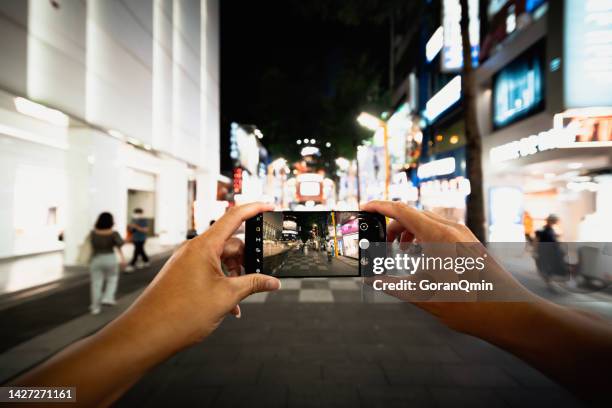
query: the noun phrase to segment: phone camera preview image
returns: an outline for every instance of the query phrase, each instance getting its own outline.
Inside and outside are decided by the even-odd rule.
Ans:
[[[285,211],[281,212],[265,212],[247,220],[246,229],[245,268],[248,273],[261,273],[278,277],[356,277],[362,275],[363,264],[362,259],[370,242],[383,242],[385,238],[385,219],[381,215],[355,211],[322,211],[302,212]]]

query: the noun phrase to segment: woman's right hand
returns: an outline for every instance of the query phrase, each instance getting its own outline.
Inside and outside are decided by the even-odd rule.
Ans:
[[[497,293],[512,297],[515,301],[497,302],[495,298],[488,301],[478,300],[475,295],[457,293],[454,299],[450,300],[454,294],[441,296],[445,301],[428,300],[422,301],[418,293],[410,291],[387,291],[385,292],[402,300],[410,302],[438,317],[443,323],[456,330],[476,335],[483,325],[491,319],[497,309],[504,310],[504,313],[514,313],[517,302],[537,302],[542,301],[526,289],[489,256],[486,263],[486,268],[478,278],[484,276],[487,280],[495,283],[497,287],[504,288]],[[372,201],[360,207],[362,210],[379,213],[392,219],[387,226],[387,241],[392,242],[397,239],[404,245],[416,241],[435,251],[456,251],[455,256],[462,251],[471,252],[475,251],[486,255],[486,249],[465,225],[459,224],[427,211],[421,211],[400,202],[384,201]],[[405,277],[382,276],[381,279],[391,281],[418,279],[418,275]],[[444,281],[448,276],[437,275],[438,281]],[[448,274],[458,276],[452,271],[434,271]],[[468,277],[467,273],[462,277]]]

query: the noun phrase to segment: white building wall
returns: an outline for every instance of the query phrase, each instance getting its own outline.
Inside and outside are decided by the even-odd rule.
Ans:
[[[172,0],[155,0],[154,9],[154,35],[153,54],[154,60],[153,107],[154,111],[153,118],[153,148],[163,151],[170,152],[176,155],[172,148],[174,144],[173,125],[173,84],[172,80],[173,64],[172,18],[173,12]]]
[[[202,4],[201,17],[202,31],[202,48],[201,53],[202,57],[201,72],[203,92],[201,94],[201,115],[203,119],[202,132],[204,136],[201,140],[200,147],[200,155],[204,164],[197,172],[196,177],[198,187],[197,192],[197,204],[195,218],[198,231],[201,232],[207,228],[210,220],[216,219],[222,215],[225,210],[225,205],[216,201],[216,189],[217,181],[220,170],[220,142],[219,137],[220,133],[219,114],[220,110],[219,93],[219,4],[217,0],[204,0]]]
[[[88,2],[87,19],[87,62],[86,117],[87,121],[107,128],[120,130],[129,137],[137,139],[146,144],[152,144],[152,110],[153,58],[152,1],[123,2],[118,0],[94,0]],[[132,8],[126,7],[129,2]]]
[[[132,172],[142,172],[153,175],[155,180],[155,230],[161,244],[177,244],[185,238],[188,222],[188,179],[195,174],[198,181],[198,210],[216,208],[216,182],[219,172],[219,119],[218,0],[116,0],[62,1],[58,10],[43,0],[7,0],[0,3],[0,99],[0,258],[64,248],[66,263],[71,265],[77,257],[78,248],[101,211],[114,213],[117,231],[124,233],[127,216],[127,192]],[[69,127],[56,126],[17,112],[13,102],[18,95],[69,114],[72,118]],[[49,207],[58,206],[57,222],[51,229],[40,225],[27,233],[16,229],[16,220],[25,219],[17,208],[29,193],[39,201],[38,206],[31,206],[33,219],[41,220]],[[128,139],[112,137],[106,132],[115,129]],[[20,185],[25,178],[35,183],[26,189]],[[64,243],[57,240],[58,231],[64,231]]]

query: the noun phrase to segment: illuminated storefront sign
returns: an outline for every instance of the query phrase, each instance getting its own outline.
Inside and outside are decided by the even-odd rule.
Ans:
[[[495,162],[502,162],[532,155],[543,151],[560,148],[601,147],[612,147],[612,117],[570,117],[562,118],[563,115],[556,115],[555,125],[552,129],[492,148],[490,152],[490,161]]]
[[[429,162],[421,164],[418,168],[417,174],[420,179],[426,179],[432,177],[451,174],[455,172],[456,168],[456,162],[454,157],[447,157],[447,158],[436,160]]]
[[[573,144],[577,147],[584,145],[593,147],[596,146],[612,146],[612,116],[604,116],[602,117],[572,117],[564,118],[564,123],[566,127],[576,129],[576,137]]]
[[[612,0],[565,0],[564,45],[564,59],[565,63],[564,78],[565,106],[571,108],[612,105],[612,58],[610,54],[612,47],[612,20],[609,16],[612,12]]]
[[[354,219],[349,221],[341,226],[341,232],[342,236],[350,234],[357,233],[359,232],[358,225],[358,219]]]
[[[538,45],[511,63],[494,77],[493,84],[493,123],[496,128],[504,126],[544,108],[544,81],[542,55],[542,46]]]
[[[431,98],[429,100],[426,104],[425,116],[430,121],[432,121],[455,103],[460,100],[462,87],[461,84],[461,76],[457,75],[447,84]]]
[[[460,70],[463,65],[463,52],[461,30],[460,26],[461,12],[460,0],[444,0],[442,9],[443,45],[442,50],[441,67],[442,71],[448,72]],[[472,65],[477,67],[478,63],[480,36],[479,5],[477,0],[468,0],[469,18],[469,32],[471,48]]]
[[[471,186],[469,180],[463,177],[456,177],[451,179],[429,181],[421,184],[420,189],[420,200],[423,206],[430,208],[434,207],[461,208],[465,208],[465,198],[471,193]]]
[[[235,168],[233,174],[233,185],[234,193],[236,194],[240,194],[242,190],[243,172],[242,168]]]
[[[438,54],[442,48],[444,39],[443,34],[443,27],[440,26],[434,33],[431,37],[426,44],[426,57],[428,62],[431,62]]]

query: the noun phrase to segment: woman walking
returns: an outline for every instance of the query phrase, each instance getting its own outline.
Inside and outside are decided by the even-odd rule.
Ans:
[[[113,215],[107,212],[103,212],[99,216],[95,225],[95,229],[90,233],[90,237],[93,253],[90,265],[91,283],[91,303],[90,310],[92,314],[99,314],[101,310],[101,305],[106,305],[111,306],[116,304],[115,296],[118,283],[120,265],[125,265],[125,259],[121,247],[123,244],[123,240],[117,231],[113,230],[114,222]],[[119,263],[115,252],[116,248],[119,255]]]

